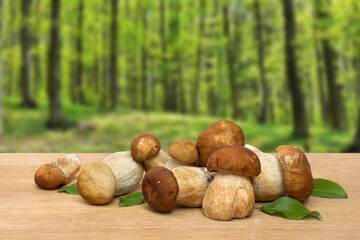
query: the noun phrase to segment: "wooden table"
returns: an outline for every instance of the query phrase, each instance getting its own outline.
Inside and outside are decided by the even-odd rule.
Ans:
[[[250,218],[233,220],[228,222],[216,221],[206,218],[202,213],[201,208],[184,208],[178,207],[170,214],[162,214],[152,211],[146,204],[130,207],[117,207],[118,199],[114,199],[111,204],[104,206],[96,206],[88,204],[79,196],[39,189],[34,183],[33,176],[38,167],[43,164],[50,162],[63,154],[0,154],[0,239],[113,239],[135,239],[139,238],[150,239],[186,239],[190,238],[203,239],[293,239],[345,239],[360,239],[360,154],[308,154],[314,177],[330,179],[342,185],[349,195],[349,199],[311,198],[305,204],[308,209],[319,211],[323,217],[322,221],[312,218],[307,218],[299,221],[270,216],[255,209],[253,214]],[[100,161],[109,154],[77,154],[83,165],[93,161]],[[257,206],[263,205],[257,202]]]

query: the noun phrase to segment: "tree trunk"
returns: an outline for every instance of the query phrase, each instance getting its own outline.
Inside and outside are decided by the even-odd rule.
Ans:
[[[283,11],[285,23],[284,29],[285,33],[285,43],[286,65],[286,75],[289,87],[292,105],[293,119],[294,129],[293,134],[296,136],[307,136],[309,135],[307,123],[306,113],[303,96],[301,89],[300,78],[298,77],[297,68],[295,48],[294,44],[295,36],[295,16],[293,4],[293,0],[283,0]]]
[[[258,53],[258,63],[260,74],[260,79],[262,87],[262,100],[260,114],[258,118],[258,122],[262,124],[266,123],[267,122],[267,118],[268,98],[269,98],[267,81],[266,80],[264,60],[264,48],[263,33],[263,29],[261,11],[259,3],[259,0],[254,0],[254,7],[256,23],[256,36],[258,48],[257,47]]]
[[[162,60],[162,68],[161,66],[162,72],[163,92],[163,96],[164,110],[169,112],[170,108],[170,104],[168,100],[171,96],[171,94],[169,98],[169,89],[168,72],[167,51],[167,46],[166,31],[165,27],[166,21],[165,10],[166,12],[165,1],[166,0],[160,0],[160,36],[161,40]]]
[[[142,15],[143,34],[142,38],[141,55],[141,71],[142,75],[141,76],[142,80],[141,87],[141,108],[144,110],[148,110],[148,104],[147,100],[148,92],[148,71],[147,67],[148,65],[147,36],[148,27],[147,24],[147,15],[148,9],[147,11],[147,7],[146,3],[143,7],[141,15]]]
[[[33,68],[34,74],[33,73],[34,85],[34,90],[33,92],[35,96],[37,96],[41,90],[41,85],[43,74],[42,75],[41,62],[41,53],[40,40],[39,42],[40,36],[40,32],[41,20],[40,15],[41,17],[40,8],[41,0],[36,0],[35,5],[36,24],[35,29],[36,29],[32,35],[32,45],[35,46],[36,50],[32,55],[33,64]]]
[[[117,27],[118,5],[118,0],[112,0],[112,10],[111,17],[110,38],[110,90],[110,98],[111,106],[110,104],[111,109],[116,109],[118,105],[118,93],[117,72]]]
[[[22,99],[21,105],[22,107],[33,108],[37,106],[32,96],[31,91],[31,50],[31,46],[30,42],[31,36],[30,30],[29,21],[30,8],[31,0],[21,0],[22,25],[20,31],[21,54],[22,62],[20,80],[21,95]]]
[[[231,97],[232,114],[232,118],[235,119],[239,118],[238,103],[237,95],[236,76],[235,63],[236,59],[234,55],[233,46],[230,33],[229,9],[228,2],[227,2],[223,4],[223,29],[224,35],[226,39],[226,54],[228,69],[228,73],[230,85]]]
[[[338,129],[345,130],[346,126],[345,117],[342,100],[341,93],[341,87],[337,84],[336,79],[336,69],[337,71],[336,58],[337,58],[336,53],[332,47],[330,41],[327,37],[321,37],[321,45],[323,53],[325,66],[325,70],[328,88],[329,98],[328,96],[331,121],[331,127]],[[327,22],[329,18],[329,13],[324,10],[324,2],[321,0],[316,0],[315,3],[316,17],[319,21],[323,22]]]
[[[84,90],[83,79],[83,63],[82,59],[83,51],[83,30],[84,8],[84,0],[79,0],[78,7],[78,23],[76,37],[76,67],[75,78],[73,79],[74,83],[73,85],[74,87],[74,99],[76,103],[85,104]]]
[[[104,27],[102,29],[102,45],[101,52],[102,80],[100,85],[101,87],[100,106],[100,107],[105,108],[108,106],[108,102],[109,96],[108,92],[109,86],[109,70],[108,49],[108,44],[107,40],[109,35],[108,32],[108,28]],[[106,20],[108,15],[109,15],[107,10],[108,0],[103,0],[101,12],[102,15]]]
[[[49,64],[48,69],[48,77],[47,92],[49,103],[49,119],[47,123],[47,127],[54,129],[62,128],[66,127],[66,123],[62,108],[61,99],[60,59],[60,24],[59,20],[60,10],[60,4],[61,0],[52,0],[51,7],[51,22],[50,39],[50,43],[48,59]]]
[[[205,26],[204,19],[205,12],[206,6],[206,0],[200,0],[199,11],[198,35],[198,43],[196,53],[196,70],[195,83],[193,88],[192,101],[192,113],[194,114],[198,114],[199,109],[198,104],[199,100],[198,98],[200,82],[201,82],[202,65],[202,61],[203,43],[202,39]]]
[[[3,127],[3,109],[2,105],[3,93],[3,82],[2,65],[3,67],[2,58],[2,43],[3,39],[2,32],[3,29],[2,28],[3,10],[2,12],[3,5],[3,1],[0,1],[0,145],[2,145]]]

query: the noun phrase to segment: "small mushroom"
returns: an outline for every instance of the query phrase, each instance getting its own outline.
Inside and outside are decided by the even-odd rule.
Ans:
[[[200,154],[199,165],[205,167],[207,160],[211,153],[217,149],[227,146],[233,146],[235,145],[244,146],[245,142],[245,138],[244,134],[242,130],[238,125],[233,122],[226,120],[221,120],[212,123],[208,128],[199,134],[197,141],[197,147]]]
[[[143,162],[152,158],[156,156],[159,152],[161,148],[161,145],[159,140],[151,133],[143,133],[134,138],[131,144],[131,154],[132,156],[136,161]]]
[[[113,198],[115,194],[116,186],[116,179],[114,174],[110,167],[104,163],[100,162],[92,162],[83,168],[78,177],[77,184],[78,190],[82,198],[86,201],[92,204],[106,204],[110,202]]]
[[[261,171],[261,166],[258,157],[250,150],[241,146],[230,146],[221,148],[213,152],[207,160],[207,169],[210,171],[217,171],[217,173],[206,191],[203,201],[202,208],[204,215],[212,219],[219,220],[230,220],[234,218],[244,218],[252,215],[255,199],[253,188],[250,181],[249,176],[258,176]]]
[[[202,168],[189,166],[180,166],[173,169],[172,171],[177,180],[179,188],[179,192],[176,200],[176,204],[189,207],[197,207],[201,206],[207,188],[213,176],[207,172],[206,168]]]
[[[180,139],[182,140],[178,140],[171,144],[168,151],[170,156],[175,159],[181,162],[188,164],[193,165],[198,161],[199,157],[198,149],[197,148],[197,144],[195,141],[188,139]]]
[[[105,158],[102,162],[109,166],[113,172],[116,178],[116,191],[115,196],[121,195],[126,193],[130,191],[136,187],[140,182],[142,178],[144,170],[142,164],[134,160],[130,152],[126,151],[127,152],[117,152],[110,155]]]
[[[151,208],[157,211],[167,213],[171,212],[174,207],[176,203],[176,199],[179,191],[179,187],[176,179],[173,173],[169,170],[163,167],[154,167],[149,170],[145,175],[142,182],[142,190],[145,200]]]
[[[143,162],[145,171],[147,171],[154,167],[158,167],[159,166],[164,167],[170,158],[171,158],[169,154],[161,150],[160,150],[158,154],[152,158],[147,160]]]
[[[55,189],[61,185],[69,183],[77,172],[80,170],[81,165],[79,160],[75,154],[68,154],[59,158],[50,164],[46,164],[41,166],[36,172],[34,176],[34,180],[37,185],[41,188],[46,189]]]
[[[249,149],[255,153],[258,157],[260,161],[261,165],[261,173],[255,177],[251,177],[253,187],[256,201],[272,201],[286,194],[285,184],[283,171],[280,163],[277,157],[273,155],[266,153],[261,152],[260,150],[253,146],[246,144],[245,147]]]
[[[285,184],[288,196],[293,198],[301,202],[305,201],[312,193],[314,184],[311,170],[310,165],[304,152],[300,149],[294,146],[288,145],[279,146],[276,150],[278,157],[282,167],[285,179]]]

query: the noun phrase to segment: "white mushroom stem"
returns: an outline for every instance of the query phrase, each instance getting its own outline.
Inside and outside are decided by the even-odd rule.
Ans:
[[[165,165],[165,169],[166,168],[169,170],[171,170],[177,167],[182,166],[191,166],[191,164],[187,164],[177,160],[171,157],[170,158]]]
[[[68,154],[59,158],[53,162],[51,164],[59,167],[62,172],[64,173],[65,179],[63,184],[66,184],[70,182],[76,173],[80,170],[81,166],[80,161],[75,154]]]
[[[161,150],[160,150],[158,154],[154,157],[150,159],[143,162],[145,170],[146,171],[150,170],[151,168],[160,166],[164,167],[170,158],[171,158],[169,154]]]
[[[189,207],[198,207],[202,205],[203,200],[204,196],[212,177],[207,171],[203,171],[207,168],[203,168],[188,166],[180,166],[173,169],[172,171],[177,180],[179,188],[179,192],[176,200],[176,204]]]
[[[211,219],[220,220],[230,220],[234,218],[244,218],[248,216],[251,216],[254,208],[255,198],[252,186],[249,177],[241,175],[230,174],[230,173],[217,172],[217,173],[213,180],[209,185],[204,197],[203,202],[202,208],[204,215]]]
[[[133,189],[138,185],[142,178],[144,169],[141,163],[134,160],[130,152],[129,151],[125,152],[117,152],[110,155],[102,161],[109,166],[113,172],[116,178],[116,191],[115,196],[121,195],[126,193]]]
[[[253,146],[246,144],[245,147],[253,151],[258,157],[261,163],[261,173],[256,177],[251,177],[253,187],[256,201],[272,201],[276,199],[285,195],[286,191],[285,183],[283,171],[280,163],[277,157],[273,155],[261,152],[261,151]]]

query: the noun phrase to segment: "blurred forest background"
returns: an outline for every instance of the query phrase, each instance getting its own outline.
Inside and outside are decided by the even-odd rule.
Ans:
[[[360,1],[352,0],[111,0],[0,0],[0,80],[1,86],[0,131],[2,152],[109,152],[128,150],[132,139],[138,134],[149,131],[155,134],[161,142],[164,150],[175,140],[183,138],[195,139],[211,122],[221,119],[233,120],[241,126],[249,143],[272,153],[282,143],[296,145],[308,152],[360,152]]]

